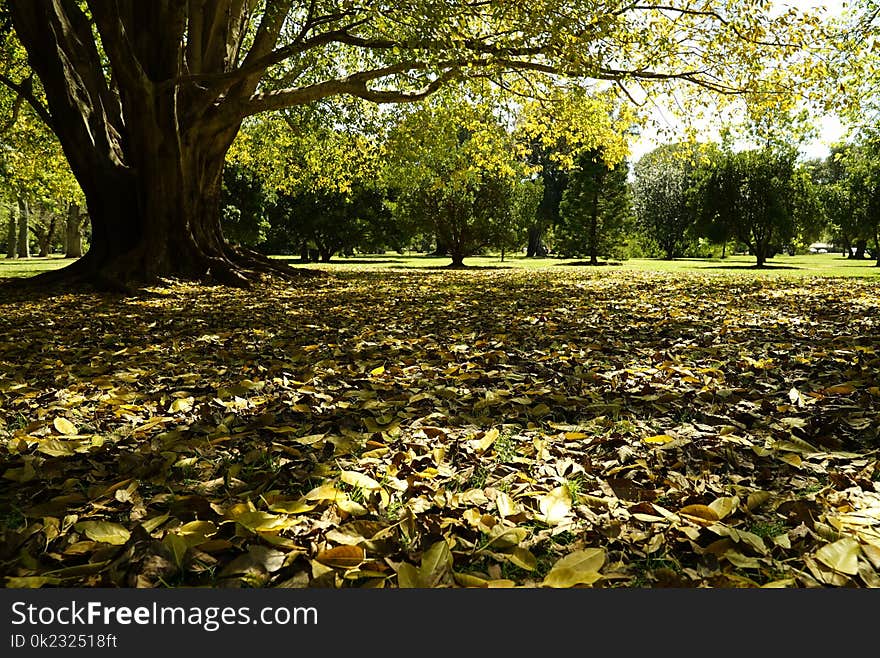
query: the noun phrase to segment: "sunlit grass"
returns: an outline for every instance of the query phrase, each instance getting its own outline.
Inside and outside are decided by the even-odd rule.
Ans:
[[[0,259],[0,278],[30,277],[43,272],[57,269],[71,263],[77,259],[69,258],[65,258],[59,255],[55,255],[48,257],[35,257],[19,259],[4,258]]]
[[[799,255],[795,256],[779,255],[768,261],[767,267],[760,269],[754,268],[754,258],[750,256],[733,256],[723,259],[706,259],[686,258],[669,261],[658,259],[634,259],[606,262],[597,267],[590,267],[583,259],[529,258],[517,254],[501,260],[500,255],[478,256],[465,259],[465,264],[470,268],[560,270],[572,269],[601,271],[606,270],[628,270],[648,272],[697,272],[707,274],[751,274],[765,276],[880,277],[880,268],[875,267],[875,260],[850,260],[836,254]],[[274,256],[295,267],[320,269],[329,271],[355,269],[445,269],[450,263],[450,258],[411,254],[400,255],[394,251],[383,254],[361,254],[350,258],[336,257],[329,263],[301,263],[296,256]],[[74,261],[57,255],[46,258],[9,259],[0,257],[0,278],[30,277],[42,272],[59,268]]]
[[[853,260],[844,258],[838,254],[799,255],[795,256],[779,255],[768,261],[766,268],[756,269],[753,256],[731,256],[724,259],[706,259],[686,258],[669,261],[658,259],[631,259],[619,261],[605,262],[597,267],[588,266],[583,259],[529,258],[517,254],[502,261],[498,255],[465,258],[465,265],[475,268],[562,269],[576,268],[586,270],[630,270],[652,272],[682,272],[755,274],[761,276],[802,276],[861,277],[880,276],[880,268],[874,267],[875,260]],[[370,268],[415,269],[441,269],[449,266],[450,258],[419,255],[401,255],[394,252],[379,255],[360,255],[350,258],[336,257],[329,263],[302,263],[295,257],[278,256],[296,267],[305,267],[329,270]]]

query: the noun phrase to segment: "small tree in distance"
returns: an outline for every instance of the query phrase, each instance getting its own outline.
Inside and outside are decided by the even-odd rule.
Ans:
[[[712,221],[726,226],[738,240],[747,245],[756,259],[756,267],[764,267],[774,248],[791,239],[796,233],[799,207],[798,203],[803,196],[803,182],[795,166],[796,153],[793,149],[765,148],[732,153],[727,152],[713,171],[706,188],[706,199]]]
[[[517,158],[514,140],[488,109],[459,99],[427,105],[402,119],[393,131],[389,141],[390,156],[387,169],[390,184],[398,185],[399,195],[394,206],[400,221],[425,233],[432,233],[450,256],[454,267],[462,267],[465,258],[507,239],[510,226],[514,188],[524,172],[521,160]]]
[[[609,257],[619,250],[619,245],[631,216],[631,202],[627,177],[627,167],[625,162],[612,166],[607,164],[600,149],[585,150],[578,158],[576,167],[570,171],[568,187],[563,194],[560,206],[561,222],[557,228],[558,248],[565,256],[589,256],[590,265],[598,265],[600,256]]]
[[[634,166],[633,195],[638,224],[642,232],[657,245],[666,260],[671,260],[682,254],[689,232],[696,223],[700,213],[697,189],[700,174],[698,170],[702,147],[695,144],[684,143],[664,145],[645,155]]]

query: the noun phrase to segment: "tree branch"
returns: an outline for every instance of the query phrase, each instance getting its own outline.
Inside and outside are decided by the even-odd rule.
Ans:
[[[10,78],[4,74],[0,74],[0,82],[18,95],[13,105],[13,110],[12,117],[0,131],[0,134],[4,133],[14,125],[17,119],[21,102],[22,99],[28,102],[34,111],[51,131],[54,125],[52,117],[47,107],[42,104],[36,97],[33,92],[32,83],[32,76],[21,83],[16,83]]]

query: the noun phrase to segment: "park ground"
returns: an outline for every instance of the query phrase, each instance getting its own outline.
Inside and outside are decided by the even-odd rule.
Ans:
[[[880,376],[880,280],[872,263],[822,256],[777,257],[768,270],[753,271],[748,257],[716,261],[634,261],[594,268],[543,261],[471,259],[473,270],[444,270],[447,260],[386,256],[319,266],[325,275],[242,290],[175,283],[128,297],[4,288],[0,293],[0,574],[6,586],[419,587],[451,586],[734,587],[877,587],[880,567]]]
[[[779,255],[769,260],[766,268],[755,270],[753,256],[737,255],[726,258],[683,258],[670,261],[655,259],[630,259],[601,264],[600,267],[621,270],[669,272],[732,273],[737,272],[789,276],[867,277],[880,275],[880,268],[874,268],[875,260],[849,260],[837,254],[808,254],[792,256]],[[350,258],[336,257],[329,263],[301,263],[296,256],[274,256],[294,267],[332,271],[343,269],[444,269],[450,262],[448,258],[405,253],[388,252],[384,254],[358,255]],[[477,268],[522,269],[539,270],[564,267],[589,268],[582,259],[540,258],[526,258],[518,254],[508,255],[503,262],[498,255],[470,257],[465,260],[466,265]],[[0,279],[16,277],[28,277],[69,264],[73,261],[56,255],[48,258],[0,259]]]

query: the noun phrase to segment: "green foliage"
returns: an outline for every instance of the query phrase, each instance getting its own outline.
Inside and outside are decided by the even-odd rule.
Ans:
[[[771,147],[734,153],[726,152],[713,169],[705,188],[709,216],[726,231],[748,246],[759,267],[783,245],[787,244],[796,236],[802,212],[807,206],[805,200],[809,198],[808,181],[804,173],[796,168],[796,153],[791,149]]]
[[[831,154],[821,165],[817,165],[816,177],[818,181],[819,199],[835,244],[850,256],[861,257],[866,251],[868,243],[873,246],[877,262],[880,263],[880,142],[875,135],[868,133],[854,143],[836,145]]]
[[[561,221],[555,231],[557,250],[564,257],[577,256],[588,256],[592,265],[598,264],[598,257],[622,256],[622,241],[632,213],[626,162],[610,166],[604,159],[604,153],[599,150],[583,151],[577,158],[577,166],[569,172],[569,181],[560,205]]]
[[[662,254],[669,260],[682,255],[701,214],[702,197],[700,193],[700,185],[703,174],[701,168],[711,153],[711,148],[703,145],[687,143],[662,145],[641,158],[634,166],[633,196],[638,225],[644,235],[656,244]]]
[[[267,216],[268,208],[273,201],[273,194],[265,189],[262,182],[254,171],[232,161],[224,168],[223,181],[221,192],[221,223],[225,236],[232,242],[250,246],[256,246],[265,241],[270,226]]]
[[[395,209],[398,219],[413,229],[433,233],[439,245],[449,253],[455,265],[462,265],[463,259],[489,246],[510,243],[515,185],[526,173],[519,159],[515,142],[488,107],[453,98],[425,105],[402,119],[392,131],[389,141],[390,156],[386,175],[399,191]]]

